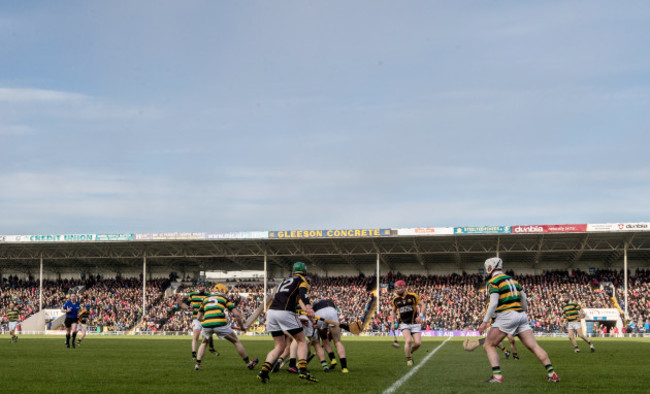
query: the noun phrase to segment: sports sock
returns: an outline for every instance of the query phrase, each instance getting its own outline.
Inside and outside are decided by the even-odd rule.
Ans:
[[[249,363],[250,360],[248,356],[243,359],[245,363]]]
[[[298,367],[296,365],[296,358],[290,358],[289,363],[289,368],[294,368]]]
[[[268,376],[268,372],[273,368],[272,364],[267,361],[265,361],[262,367],[261,374],[264,376]]]
[[[69,345],[70,341],[70,336],[71,338],[70,334],[66,334],[66,344]]]
[[[328,356],[330,360],[334,360],[335,358],[335,354],[334,352],[330,352],[329,351]]]
[[[501,366],[496,366],[498,367],[492,367],[492,370],[493,376],[498,377],[502,377],[502,373],[500,367]]]
[[[326,360],[322,360],[321,362],[320,360],[321,367],[325,368],[323,369],[328,368],[328,362]]]
[[[552,365],[553,364],[547,364],[549,365],[545,365],[546,371],[547,369],[547,373],[550,377],[554,372],[554,369]]]
[[[344,356],[344,358],[340,358],[341,366],[341,368],[347,368],[347,360]]]
[[[192,351],[192,358],[196,358],[197,354],[197,352],[196,351]]]
[[[298,361],[298,369],[300,373],[306,373],[307,369],[307,361],[304,359],[302,359]]]

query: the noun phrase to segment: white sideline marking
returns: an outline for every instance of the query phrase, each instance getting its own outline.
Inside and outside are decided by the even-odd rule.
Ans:
[[[383,394],[390,394],[394,392],[403,384],[423,366],[445,343],[449,341],[453,337],[449,337],[425,357],[416,367],[412,369],[404,376],[397,381],[390,387],[383,392]]]

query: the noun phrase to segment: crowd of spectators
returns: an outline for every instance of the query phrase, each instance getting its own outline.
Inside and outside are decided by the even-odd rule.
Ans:
[[[143,331],[162,331],[189,332],[192,314],[186,299],[187,293],[196,288],[196,283],[187,283],[170,292],[170,279],[147,281],[147,315],[142,319],[142,283],[140,279],[103,279],[92,276],[83,280],[44,281],[43,308],[60,308],[71,291],[79,291],[83,306],[90,311],[89,326],[107,330],[125,331],[136,328]],[[381,278],[382,287],[376,309],[369,322],[368,330],[385,332],[389,326],[393,282],[404,279],[411,291],[417,293],[425,303],[427,311],[422,328],[430,330],[459,330],[477,327],[481,322],[487,301],[484,277],[478,274],[457,274],[438,276],[389,274]],[[562,314],[561,295],[567,293],[576,301],[588,308],[616,308],[610,296],[614,293],[621,308],[625,308],[623,292],[623,273],[616,271],[599,271],[591,274],[575,270],[570,272],[564,271],[551,271],[538,275],[515,275],[524,288],[529,298],[529,317],[534,330],[541,332],[562,332],[565,325]],[[363,318],[376,285],[376,277],[356,277],[311,277],[310,297],[314,300],[325,298],[333,299],[337,306],[342,322]],[[628,305],[630,318],[626,323],[626,332],[650,332],[650,270],[637,270],[629,279]],[[39,310],[39,285],[37,281],[9,277],[2,280],[2,292],[0,296],[0,313],[4,319],[10,301],[20,305],[22,320]],[[226,283],[231,289],[230,296],[247,318],[264,300],[263,285],[255,280]],[[263,333],[265,319],[263,314],[252,323],[252,329]]]
[[[55,281],[43,281],[43,309],[60,309],[71,292],[79,293],[81,306],[89,312],[88,325],[101,330],[124,331],[134,327],[142,318],[142,281],[136,278],[122,279],[102,279],[98,276],[93,276],[82,280],[73,280],[67,279]],[[39,294],[39,282],[32,279],[23,280],[13,276],[2,279],[0,299],[0,313],[3,323],[6,324],[6,313],[11,303],[19,308],[21,322],[39,310],[40,303]],[[169,280],[158,280],[147,281],[147,305],[157,305],[164,301],[163,293],[169,285]]]

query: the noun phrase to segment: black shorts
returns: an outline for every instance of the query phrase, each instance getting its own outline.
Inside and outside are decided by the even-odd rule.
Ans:
[[[71,328],[72,324],[74,324],[78,323],[78,318],[67,318],[67,316],[64,322],[64,326],[67,328]]]

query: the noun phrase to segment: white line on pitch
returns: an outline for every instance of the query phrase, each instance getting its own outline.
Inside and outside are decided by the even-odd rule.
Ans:
[[[443,345],[451,339],[451,337],[449,337],[444,341],[424,358],[416,367],[412,369],[404,376],[397,381],[390,387],[383,392],[383,394],[390,394],[394,392],[403,384],[423,366]]]

